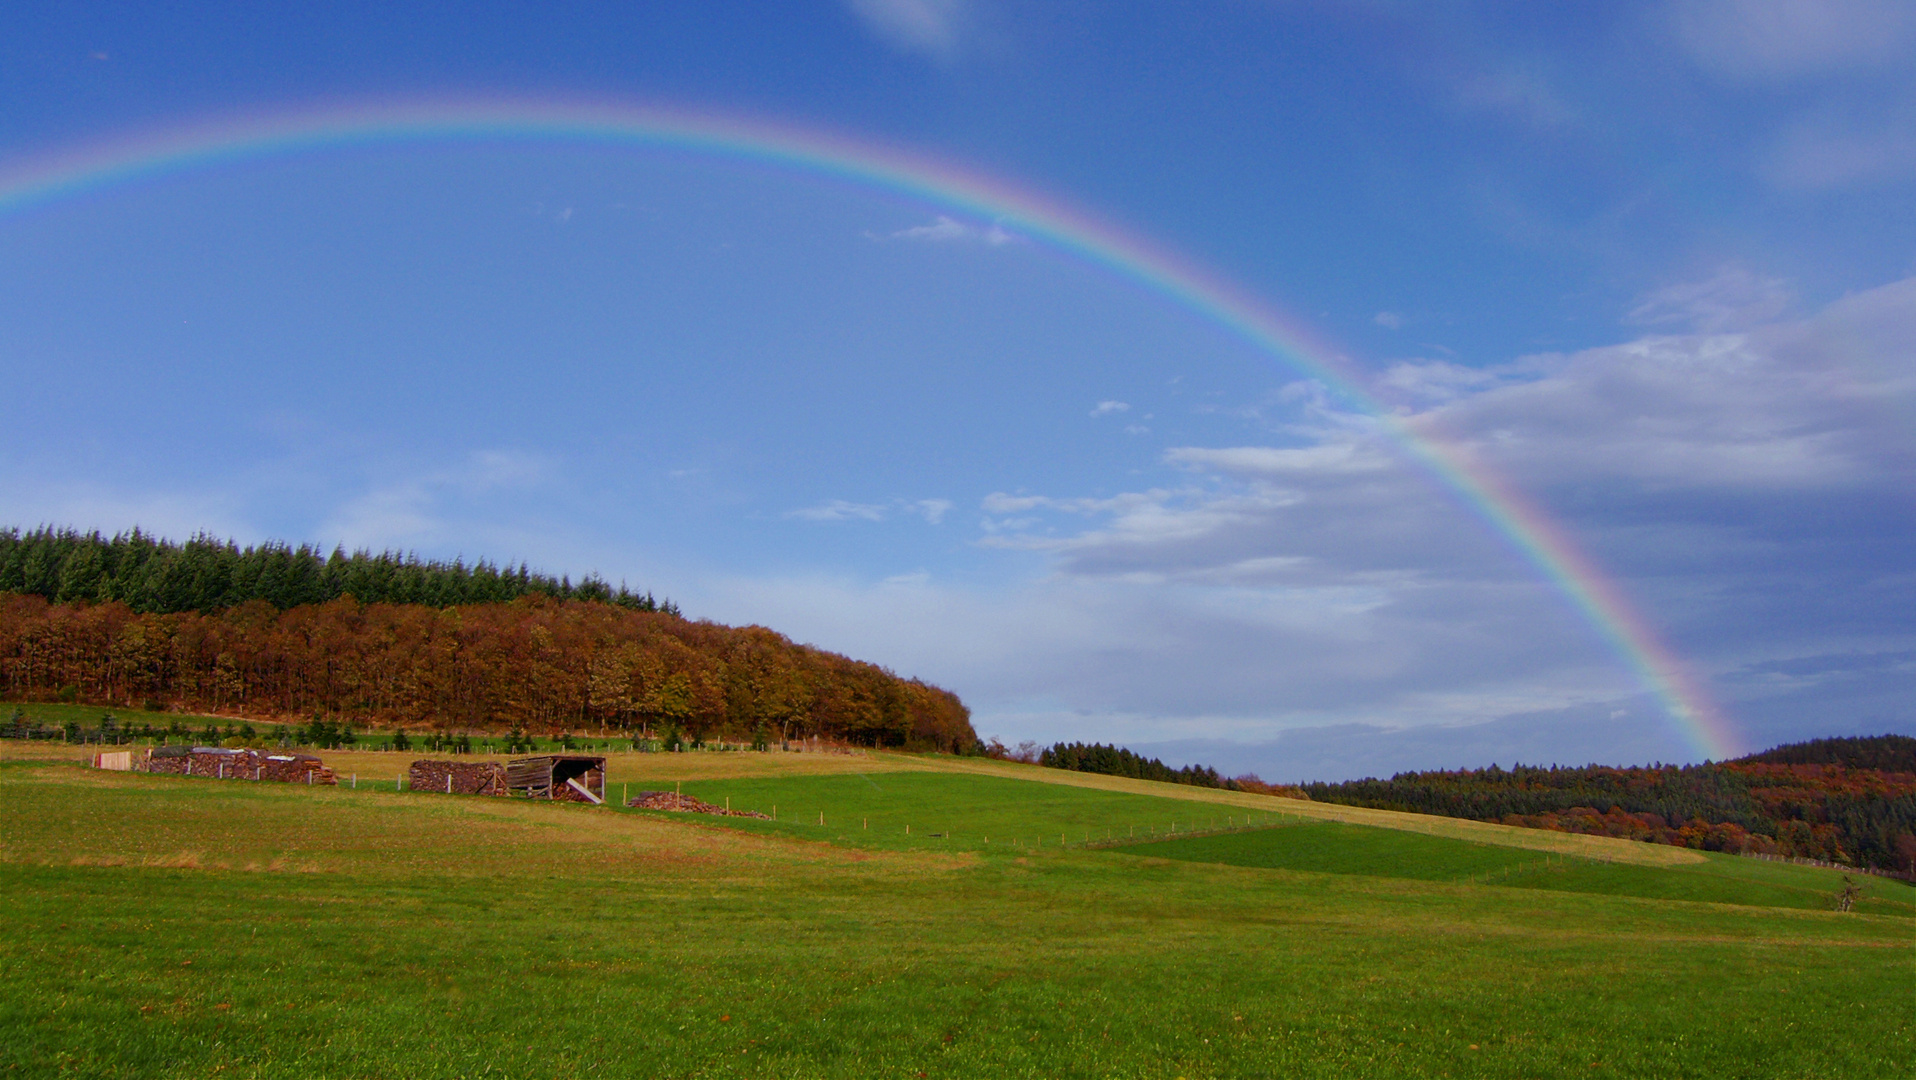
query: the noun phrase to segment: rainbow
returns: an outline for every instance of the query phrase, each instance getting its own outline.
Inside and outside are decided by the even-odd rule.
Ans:
[[[1685,664],[1612,582],[1547,514],[1463,450],[1419,431],[1380,403],[1330,345],[1204,268],[1060,202],[983,174],[844,136],[695,111],[634,106],[514,100],[389,103],[265,114],[104,141],[0,170],[0,217],[124,184],[236,162],[345,147],[422,142],[529,140],[690,151],[820,175],[908,197],[1001,225],[1119,275],[1211,321],[1363,408],[1399,446],[1551,581],[1664,708],[1672,724],[1699,757],[1723,760],[1741,751],[1743,740]]]

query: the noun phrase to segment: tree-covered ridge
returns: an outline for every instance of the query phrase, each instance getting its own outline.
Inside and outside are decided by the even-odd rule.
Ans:
[[[1916,769],[1868,767],[1845,762],[1870,762],[1902,767],[1915,740],[1900,736],[1819,740],[1779,748],[1736,761],[1687,766],[1611,767],[1532,767],[1400,773],[1390,778],[1304,785],[1313,800],[1501,822],[1507,824],[1622,837],[1705,849],[1810,858],[1916,873]]]
[[[352,597],[280,610],[259,599],[214,612],[138,613],[124,603],[52,604],[40,596],[0,594],[0,688],[7,697],[279,719],[325,718],[353,725],[497,732],[515,729],[541,734],[591,729],[752,742],[815,736],[863,745],[971,752],[979,747],[966,707],[950,692],[753,627],[736,628],[587,600],[559,600],[534,593],[509,603],[443,607],[363,603]]]
[[[1740,759],[1741,762],[1786,765],[1835,765],[1850,769],[1863,769],[1916,774],[1916,736],[1883,735],[1874,737],[1837,737],[1783,745]]]
[[[674,604],[589,576],[578,582],[529,571],[526,566],[501,568],[482,560],[475,563],[426,561],[411,553],[355,551],[323,554],[316,547],[272,542],[244,547],[202,533],[180,544],[134,530],[112,536],[44,527],[36,530],[0,529],[0,593],[35,595],[56,603],[117,601],[136,613],[212,612],[258,600],[282,610],[352,596],[364,603],[420,604],[435,607],[508,602],[535,593],[557,599],[601,601],[636,611],[679,613]]]
[[[1214,788],[1227,787],[1230,783],[1211,768],[1202,766],[1187,766],[1174,770],[1158,759],[1144,757],[1126,749],[1110,745],[1060,742],[1042,752],[1037,763],[1044,767]]]

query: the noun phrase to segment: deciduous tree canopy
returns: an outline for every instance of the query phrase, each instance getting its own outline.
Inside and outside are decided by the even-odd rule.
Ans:
[[[326,716],[364,725],[495,731],[516,727],[545,732],[654,727],[737,740],[818,736],[857,744],[970,752],[978,746],[965,706],[948,691],[785,638],[764,627],[735,628],[591,600],[562,600],[535,593],[507,603],[446,606],[362,602],[352,596],[282,609],[259,598],[216,612],[139,613],[122,601],[53,603],[38,595],[0,594],[0,683],[11,698],[67,697],[110,705],[144,705],[268,718]]]

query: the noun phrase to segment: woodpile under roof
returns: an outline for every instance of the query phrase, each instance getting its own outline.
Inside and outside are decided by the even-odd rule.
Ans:
[[[507,767],[507,785],[511,792],[537,799],[578,802],[603,805],[605,797],[605,758],[596,756],[562,755],[547,755],[512,760]]]

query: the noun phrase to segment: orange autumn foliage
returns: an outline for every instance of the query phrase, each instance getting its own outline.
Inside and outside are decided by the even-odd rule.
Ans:
[[[800,643],[760,626],[737,628],[596,602],[527,596],[509,603],[446,607],[360,603],[351,597],[281,610],[258,600],[213,613],[137,614],[121,603],[53,604],[38,596],[0,593],[0,686],[10,698],[40,698],[60,693],[95,703],[130,706],[155,701],[182,710],[277,718],[323,714],[349,723],[488,731],[518,726],[533,731],[678,727],[698,737],[823,738],[857,744],[971,752],[978,744],[966,708],[951,692]]]

